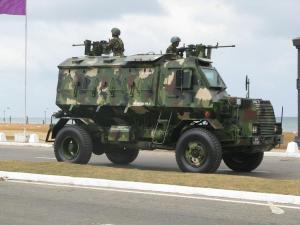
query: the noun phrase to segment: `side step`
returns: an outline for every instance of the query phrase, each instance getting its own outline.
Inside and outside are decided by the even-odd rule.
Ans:
[[[161,145],[165,143],[165,140],[168,134],[168,131],[171,119],[172,119],[173,113],[174,112],[171,112],[168,119],[164,119],[160,118],[162,117],[162,112],[160,112],[159,117],[158,117],[154,132],[152,140],[152,144],[156,144]],[[163,132],[164,134],[163,140],[162,142],[158,142],[154,141],[155,136],[159,125],[163,125],[165,128]]]

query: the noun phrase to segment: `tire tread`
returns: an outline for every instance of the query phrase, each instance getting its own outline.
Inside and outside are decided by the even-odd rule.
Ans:
[[[83,151],[80,151],[79,154],[75,160],[71,161],[72,163],[83,164],[87,164],[89,161],[91,157],[92,153],[93,145],[91,137],[87,131],[81,127],[77,125],[69,125],[67,126],[66,126],[61,129],[56,137],[54,144],[54,151],[57,161],[61,162],[66,161],[62,158],[61,157],[59,151],[58,153],[60,142],[61,135],[62,136],[66,134],[64,133],[72,132],[70,133],[74,132],[77,136],[77,133],[81,139],[83,147]]]
[[[222,160],[222,147],[219,141],[215,135],[209,131],[201,128],[193,128],[184,132],[181,137],[180,137],[176,146],[176,160],[179,167],[183,172],[197,172],[212,173],[216,171],[219,167]],[[181,161],[180,150],[178,149],[178,145],[180,145],[183,140],[190,135],[195,134],[195,133],[199,133],[196,135],[202,136],[205,138],[208,143],[212,146],[213,156],[213,160],[208,167],[200,171],[191,171],[187,168],[183,164]]]

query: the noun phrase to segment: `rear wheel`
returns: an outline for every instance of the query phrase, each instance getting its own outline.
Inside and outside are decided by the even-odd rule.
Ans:
[[[223,155],[223,160],[226,165],[231,169],[238,172],[249,172],[255,169],[260,165],[262,161],[264,156],[264,152],[258,152],[256,153],[228,153]]]
[[[179,139],[176,146],[176,160],[179,167],[183,172],[202,172],[206,173],[215,172],[219,168],[222,158],[222,150],[221,145],[215,135],[208,131],[200,128],[193,128],[183,133]]]
[[[55,139],[54,147],[54,151],[56,159],[61,162],[63,161],[68,162],[82,164],[87,164],[91,157],[93,146],[92,140],[88,132],[82,128],[73,124],[72,126],[67,126],[61,129],[57,135]]]
[[[96,155],[102,155],[104,152],[104,148],[101,142],[100,138],[95,138],[91,141],[93,141],[93,153]]]
[[[108,159],[112,162],[116,164],[125,165],[130,163],[134,161],[137,157],[139,153],[139,149],[131,148],[124,148],[126,149],[121,148],[118,148],[114,149],[110,149],[110,150],[105,152],[106,155]]]

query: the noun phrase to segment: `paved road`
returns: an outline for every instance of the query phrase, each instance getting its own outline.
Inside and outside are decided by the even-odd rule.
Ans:
[[[292,158],[270,157],[265,157],[263,163],[253,173],[243,173],[241,175],[279,179],[300,179],[300,158]],[[155,151],[154,152],[148,151],[141,151],[139,157],[129,166],[134,168],[152,170],[179,171],[175,160],[175,156],[173,152]],[[53,153],[53,148],[31,147],[3,146],[0,145],[0,160],[11,160],[42,161],[55,161]],[[104,155],[100,156],[95,156],[94,154],[89,164],[105,166],[114,166]],[[236,173],[229,170],[223,163],[217,173],[236,175],[240,175],[241,173]]]
[[[260,224],[271,225],[299,225],[299,220],[300,208],[296,209],[279,206],[272,211],[269,205],[261,205],[205,200],[200,198],[194,199],[182,197],[166,196],[158,196],[154,194],[142,194],[99,189],[84,189],[72,187],[62,187],[20,183],[0,182],[0,202],[1,206],[0,215],[0,221],[1,225],[49,225],[57,224],[72,225],[100,225],[104,224],[119,225],[146,225],[161,224],[166,225],[170,224],[175,225],[197,225],[202,224],[209,225],[213,224],[232,225],[255,225]],[[278,211],[284,214],[273,214]]]

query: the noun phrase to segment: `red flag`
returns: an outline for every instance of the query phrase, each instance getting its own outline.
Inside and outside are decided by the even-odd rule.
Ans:
[[[0,14],[21,15],[26,15],[26,0],[0,0]]]

